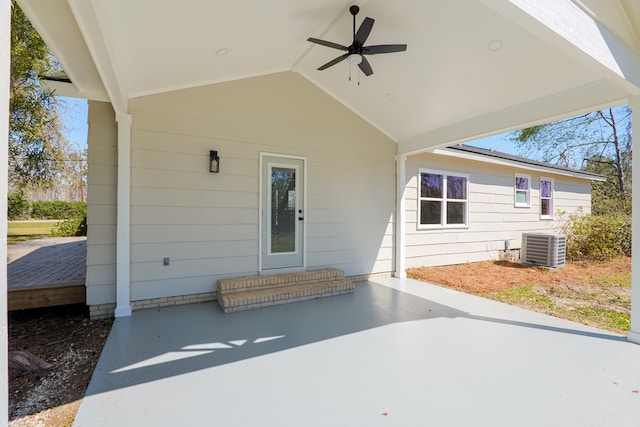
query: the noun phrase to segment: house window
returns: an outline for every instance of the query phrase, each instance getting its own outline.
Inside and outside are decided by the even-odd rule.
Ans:
[[[435,171],[420,170],[419,209],[419,228],[451,227],[467,227],[468,205],[468,176]]]
[[[554,184],[553,179],[549,178],[540,178],[540,217],[543,219],[553,219],[553,190]]]
[[[530,207],[530,184],[531,178],[529,175],[515,174],[515,207]]]

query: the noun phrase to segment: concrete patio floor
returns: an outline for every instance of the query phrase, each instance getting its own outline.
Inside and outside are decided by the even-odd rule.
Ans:
[[[412,280],[386,279],[357,283],[355,294],[225,315],[214,302],[134,312],[131,317],[116,320],[73,426],[564,426],[640,426],[640,346],[629,343],[622,336]]]

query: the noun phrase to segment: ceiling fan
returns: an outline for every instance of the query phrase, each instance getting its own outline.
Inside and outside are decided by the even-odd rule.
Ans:
[[[340,56],[319,67],[317,70],[323,70],[339,63],[348,58],[350,64],[357,64],[361,71],[367,76],[373,75],[373,71],[371,65],[364,55],[370,55],[406,51],[407,44],[396,44],[363,46],[369,36],[373,27],[375,20],[366,16],[356,33],[356,16],[360,9],[357,5],[353,5],[348,9],[353,17],[353,39],[352,44],[348,47],[340,44],[315,38],[308,38],[307,41],[347,52]]]

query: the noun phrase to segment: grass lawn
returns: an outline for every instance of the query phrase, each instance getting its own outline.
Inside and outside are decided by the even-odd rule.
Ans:
[[[408,276],[420,280],[488,298],[618,333],[626,334],[630,327],[631,283],[631,258],[623,257],[606,262],[568,262],[563,268],[552,270],[506,261],[493,261],[441,267],[422,267],[407,270]]]
[[[52,230],[57,223],[57,221],[12,221],[8,223],[7,244],[13,244],[22,242],[46,237],[50,237]]]

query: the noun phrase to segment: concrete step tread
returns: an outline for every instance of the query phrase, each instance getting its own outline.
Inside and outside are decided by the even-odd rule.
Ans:
[[[344,280],[344,272],[339,269],[323,269],[302,272],[273,275],[253,276],[225,279],[218,280],[218,290],[219,296],[229,292],[248,291],[246,290],[285,286],[296,283],[315,283],[339,280]]]

